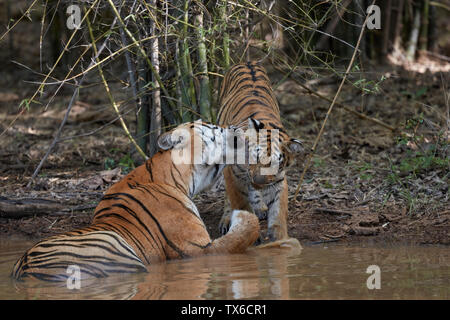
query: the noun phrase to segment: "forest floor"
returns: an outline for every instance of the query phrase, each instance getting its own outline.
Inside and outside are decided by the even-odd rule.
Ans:
[[[348,243],[373,242],[387,244],[450,244],[450,209],[449,186],[450,182],[449,143],[449,73],[414,73],[395,67],[367,66],[365,72],[351,75],[338,100],[350,108],[399,129],[394,132],[369,120],[362,119],[338,106],[334,108],[300,190],[297,200],[293,198],[305,161],[302,157],[289,172],[289,234],[304,243],[344,242]],[[96,79],[90,79],[80,94],[63,132],[63,137],[85,134],[59,143],[46,162],[31,187],[26,187],[34,170],[46,152],[63,117],[73,90],[65,87],[48,106],[34,106],[20,116],[0,139],[0,200],[34,198],[54,200],[61,207],[51,213],[9,217],[0,211],[0,238],[26,237],[38,239],[90,224],[95,206],[109,186],[121,179],[133,166],[130,155],[130,145],[117,121],[111,124],[114,115],[100,85],[94,86]],[[292,137],[300,138],[309,149],[313,145],[330,103],[313,95],[302,87],[292,77],[275,87],[286,128]],[[31,96],[37,86],[22,81],[40,78],[12,64],[0,78],[0,131],[3,132],[16,117],[21,100]],[[213,239],[218,237],[218,222],[222,214],[224,198],[224,185],[218,185],[214,189],[196,196],[195,201]],[[320,77],[309,79],[307,72],[295,76],[312,90],[332,99],[339,84],[339,77]],[[114,91],[119,102],[127,98],[121,82],[115,82]],[[283,76],[269,67],[270,77],[275,84]],[[132,129],[134,116],[131,112],[126,115]]]

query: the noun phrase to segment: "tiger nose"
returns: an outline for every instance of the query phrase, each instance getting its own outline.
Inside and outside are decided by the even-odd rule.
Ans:
[[[258,174],[253,176],[252,181],[253,183],[259,185],[263,185],[269,183],[269,180],[267,175],[258,175]]]

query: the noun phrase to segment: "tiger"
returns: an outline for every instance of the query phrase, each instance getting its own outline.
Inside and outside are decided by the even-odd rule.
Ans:
[[[246,210],[255,213],[259,218],[268,220],[268,236],[270,241],[274,241],[288,238],[287,225],[288,203],[288,188],[285,170],[293,164],[297,156],[304,153],[302,141],[289,137],[281,122],[278,102],[271,88],[270,81],[264,68],[256,62],[248,62],[235,65],[225,74],[219,93],[219,111],[217,117],[219,125],[231,125],[248,124],[242,129],[250,129],[258,131],[267,130],[267,139],[259,139],[257,148],[248,148],[248,153],[256,159],[263,158],[262,150],[267,154],[271,161],[271,165],[276,164],[278,169],[269,174],[264,174],[262,169],[268,167],[260,161],[253,164],[249,162],[227,166],[223,171],[226,192],[225,209],[219,224],[220,234],[226,234],[230,227],[232,209]]]
[[[16,279],[22,279],[26,277],[49,281],[68,281],[68,266],[77,265],[82,278],[102,278],[113,274],[146,272],[149,265],[168,260],[211,254],[243,253],[259,236],[259,223],[254,214],[241,210],[232,211],[230,231],[219,238],[212,240],[192,198],[215,183],[221,175],[225,165],[220,156],[225,145],[223,141],[228,128],[197,121],[183,124],[159,136],[157,140],[159,151],[143,164],[135,169],[107,190],[95,210],[93,220],[89,226],[44,239],[25,252],[13,267],[12,276]],[[185,155],[194,154],[194,141],[199,141],[203,151],[199,160],[183,162],[173,156],[173,151]]]

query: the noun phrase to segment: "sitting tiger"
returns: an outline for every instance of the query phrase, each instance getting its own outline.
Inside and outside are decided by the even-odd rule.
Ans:
[[[258,141],[257,148],[250,148],[249,153],[256,159],[263,159],[265,153],[270,159],[270,163],[264,165],[262,160],[254,163],[247,161],[245,165],[239,164],[229,166],[224,169],[224,177],[227,196],[224,213],[219,224],[220,231],[223,235],[229,230],[231,223],[231,209],[235,209],[251,211],[258,215],[260,219],[268,218],[268,238],[273,241],[287,238],[288,188],[285,169],[294,163],[294,159],[297,154],[304,153],[301,141],[289,137],[281,122],[278,104],[270,85],[270,81],[264,68],[253,62],[235,65],[226,73],[221,88],[219,98],[220,109],[218,115],[218,125],[234,125],[238,126],[248,120],[248,125],[242,129],[252,129],[257,131],[266,130],[266,136]],[[275,164],[275,170],[263,172]]]
[[[240,253],[255,242],[259,234],[258,220],[252,213],[236,210],[232,213],[230,231],[225,235],[212,241],[195,205],[191,198],[214,183],[221,174],[225,165],[219,155],[223,152],[226,129],[201,122],[185,123],[170,131],[163,134],[157,139],[160,151],[109,189],[98,205],[91,225],[82,229],[51,237],[40,242],[26,252],[16,263],[11,274],[15,278],[32,277],[49,281],[62,281],[68,278],[67,270],[70,265],[79,266],[82,277],[103,277],[111,274],[139,272],[145,272],[148,265],[165,260],[210,254],[233,253]],[[183,161],[174,159],[172,151],[185,155],[193,154],[194,141],[199,141],[203,151],[197,161]],[[184,132],[189,134],[174,134]]]

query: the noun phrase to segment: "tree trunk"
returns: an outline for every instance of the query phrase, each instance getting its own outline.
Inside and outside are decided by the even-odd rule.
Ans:
[[[362,27],[366,13],[365,11],[366,7],[364,4],[366,2],[363,0],[356,0],[356,10],[357,14],[355,16],[355,23],[358,27]],[[360,46],[361,54],[361,58],[364,59],[366,58],[366,34],[364,34],[362,40],[361,38]],[[359,8],[362,11],[358,11]]]
[[[419,34],[421,18],[421,12],[420,8],[416,8],[415,11],[412,28],[407,52],[406,56],[409,61],[413,61],[415,58],[415,56]]]
[[[330,38],[328,35],[331,35],[336,28],[343,14],[348,6],[351,2],[351,0],[344,0],[340,9],[337,10],[335,15],[333,19],[329,22],[324,32],[318,41],[316,47],[317,50],[323,50],[327,48],[327,45],[326,45]]]
[[[157,139],[161,133],[161,105],[160,86],[156,78],[152,73],[152,80],[154,87],[152,94],[152,108],[150,124],[150,130],[149,153],[150,157],[154,155],[158,150]],[[160,69],[159,56],[159,37],[155,37],[150,40],[150,56],[151,62],[154,67],[154,71],[159,74]],[[154,36],[158,33],[156,21],[151,21],[150,26],[150,34]],[[150,0],[149,3],[152,8],[157,6],[156,0]],[[155,18],[156,20],[156,13]]]
[[[391,17],[391,8],[392,10],[391,0],[387,0],[386,3],[385,13],[384,15],[385,17],[383,31],[382,52],[382,58],[383,62],[386,62],[386,60],[389,48],[390,31]]]
[[[394,49],[399,50],[402,43],[401,38],[402,31],[403,27],[403,16],[404,0],[398,0],[397,14],[396,18],[396,22],[394,40]]]
[[[430,6],[429,9],[429,15],[428,36],[428,50],[431,52],[436,53],[437,34],[436,31],[436,20],[435,22],[436,16],[436,11],[435,6]]]
[[[204,121],[210,121],[211,115],[211,104],[210,87],[208,71],[207,51],[206,48],[204,31],[203,20],[203,13],[199,7],[199,11],[196,15],[194,19],[195,26],[197,27],[196,33],[197,39],[197,44],[198,62],[200,75],[199,76],[199,85],[198,102],[201,116]]]
[[[428,41],[428,36],[429,6],[429,0],[424,0],[423,4],[422,5],[422,20],[420,33],[419,42],[419,50],[424,51],[428,50],[427,49]]]
[[[229,43],[230,41],[229,36],[227,30],[227,25],[228,19],[227,12],[228,0],[222,0],[223,4],[221,10],[221,19],[223,26],[223,56],[224,62],[223,60],[224,70],[228,70],[230,66],[230,58]]]

